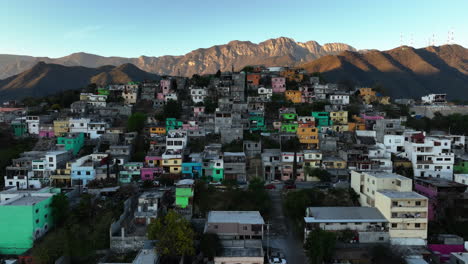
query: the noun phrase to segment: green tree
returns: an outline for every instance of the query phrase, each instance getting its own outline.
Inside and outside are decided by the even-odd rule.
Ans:
[[[255,177],[249,181],[248,189],[252,191],[259,191],[264,190],[265,181],[264,181],[258,177]]]
[[[314,264],[320,264],[331,261],[333,254],[336,242],[336,236],[334,233],[326,231],[320,229],[316,229],[311,231],[308,236],[304,247],[306,251],[307,256],[309,260],[309,263]]]
[[[204,256],[210,258],[208,259],[213,259],[216,255],[218,253],[222,250],[222,245],[220,240],[217,234],[215,233],[204,233],[201,238],[200,245],[200,249]]]
[[[316,176],[320,181],[325,182],[329,182],[331,181],[331,177],[332,175],[327,171],[323,169],[319,168],[311,168],[310,166],[306,166],[304,167],[305,173],[309,176]]]
[[[61,193],[57,194],[52,197],[51,205],[53,220],[55,225],[58,226],[63,224],[68,216],[69,210],[69,202],[68,198],[65,194]]]
[[[249,65],[246,66],[241,69],[241,73],[242,71],[248,73],[254,72],[254,67]]]
[[[218,70],[215,75],[216,79],[217,78],[221,77],[221,72],[218,68]]]
[[[178,101],[172,100],[168,100],[164,106],[163,109],[165,118],[176,118],[176,119],[180,118],[182,112],[182,108],[180,103]]]
[[[148,238],[151,240],[156,240],[156,250],[160,255],[169,257],[186,256],[184,255],[190,256],[195,254],[194,243],[194,232],[187,220],[171,209],[166,215],[157,219],[149,224],[148,229]]]
[[[204,99],[205,112],[208,113],[214,113],[216,109],[218,106],[218,102],[214,100],[210,97],[206,97],[205,101]]]
[[[129,118],[127,124],[127,130],[130,132],[141,132],[144,127],[145,122],[146,120],[146,116],[145,114],[140,112],[135,112],[137,113],[133,113]]]

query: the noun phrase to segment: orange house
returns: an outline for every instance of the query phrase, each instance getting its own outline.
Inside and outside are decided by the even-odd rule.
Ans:
[[[300,124],[297,130],[296,134],[301,144],[307,144],[307,149],[317,149],[319,145],[319,139],[318,128],[314,126],[309,124],[303,123],[304,124]]]
[[[360,88],[359,91],[359,93],[361,97],[365,97],[369,96],[372,97],[376,96],[376,92],[371,88]]]
[[[247,77],[247,81],[248,85],[257,86],[261,85],[260,84],[260,80],[261,78],[260,74],[248,74]]]
[[[285,92],[285,96],[286,100],[288,100],[294,103],[302,103],[302,92],[297,90],[286,90]]]
[[[295,69],[287,69],[281,72],[280,71],[280,75],[284,77],[290,81],[302,82],[304,78],[304,74],[299,71],[301,70]]]
[[[150,133],[150,135],[165,135],[166,133],[166,128],[164,127],[150,127],[149,131]]]

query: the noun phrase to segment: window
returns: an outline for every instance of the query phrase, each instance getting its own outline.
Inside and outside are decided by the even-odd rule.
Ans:
[[[243,226],[243,230],[246,230],[244,231],[248,230],[248,227],[247,226]]]
[[[47,219],[48,218],[48,214],[45,214],[44,217],[45,218]]]
[[[379,241],[383,241],[384,239],[384,237],[379,237]]]
[[[416,206],[420,206],[421,205],[421,201],[416,201],[415,204]]]
[[[399,215],[397,213],[392,213],[392,218],[395,218]]]
[[[86,175],[91,175],[90,171],[86,171]]]
[[[39,223],[39,219],[36,219],[35,223],[36,222],[37,225]]]
[[[214,225],[213,227],[214,229],[218,229],[218,225]]]
[[[398,204],[399,203],[395,201],[393,202],[392,203],[393,206],[397,206]]]
[[[398,226],[398,224],[394,223],[392,223],[391,226],[393,228],[397,228]]]
[[[415,228],[420,228],[421,226],[421,224],[419,223],[415,223]]]
[[[38,213],[39,211],[39,209],[36,209],[35,212]]]

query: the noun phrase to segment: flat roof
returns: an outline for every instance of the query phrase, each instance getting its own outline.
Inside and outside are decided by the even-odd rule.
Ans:
[[[439,187],[466,187],[466,185],[448,180],[443,178],[423,177],[417,177],[416,179],[415,177],[416,184],[418,181],[426,183]]]
[[[401,175],[394,173],[387,172],[381,171],[371,171],[367,172],[363,172],[371,176],[378,178],[393,178],[403,180],[410,180],[410,179]]]
[[[402,192],[390,190],[379,190],[378,192],[390,198],[410,198],[423,199],[427,199],[426,197],[417,193],[412,191],[410,192]]]
[[[307,209],[309,217],[304,218],[306,222],[388,222],[384,216],[380,212],[377,208],[369,207],[309,207]]]
[[[263,218],[258,211],[209,211],[207,223],[232,223],[253,224],[264,224]]]
[[[235,247],[229,248],[225,247],[224,249],[223,247],[222,253],[218,256],[216,257],[259,257],[264,258],[262,248],[239,248]]]
[[[38,203],[51,197],[49,196],[25,196],[18,199],[10,201],[9,204],[7,200],[4,204],[4,205],[21,206],[30,206]]]

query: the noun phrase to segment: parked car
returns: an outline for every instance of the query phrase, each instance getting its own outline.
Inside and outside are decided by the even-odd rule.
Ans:
[[[296,185],[294,184],[287,184],[286,186],[286,183],[283,187],[283,189],[296,189]]]
[[[267,186],[266,184],[264,188],[267,189],[276,189],[276,186],[273,184],[267,184]]]
[[[287,262],[283,253],[279,252],[276,252],[272,253],[269,260],[269,264],[287,264]]]

